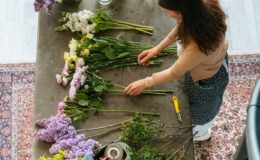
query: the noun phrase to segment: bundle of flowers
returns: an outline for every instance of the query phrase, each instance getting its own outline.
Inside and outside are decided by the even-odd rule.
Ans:
[[[94,73],[86,71],[83,75],[81,72],[81,68],[78,68],[73,77],[73,80],[71,81],[71,85],[69,93],[69,97],[66,98],[65,103],[64,109],[64,113],[68,116],[74,121],[80,120],[86,118],[88,114],[90,111],[113,112],[118,112],[139,113],[139,112],[138,112],[126,110],[107,110],[101,109],[104,94],[107,92],[116,92],[123,93],[124,87],[122,86],[116,85],[114,84],[110,81],[105,80]],[[167,93],[171,93],[174,91],[170,90],[146,90],[142,93],[144,94],[161,95],[166,95]],[[145,112],[140,112],[142,114],[147,115],[155,115]],[[114,88],[120,88],[118,89],[112,89]]]
[[[64,12],[63,11],[62,16],[59,20],[60,26],[56,28],[58,31],[69,30],[72,32],[75,32],[85,34],[92,34],[102,32],[102,31],[118,29],[123,30],[135,30],[144,33],[152,35],[153,29],[153,27],[135,24],[121,21],[114,19],[110,16],[105,13],[104,10],[99,10],[94,13],[88,10],[82,10],[82,11],[70,13],[68,12]]]
[[[145,50],[149,49],[153,47],[153,45],[137,42],[128,41],[117,38],[109,37],[90,38],[85,36],[80,40],[78,41],[74,39],[71,40],[69,44],[70,51],[64,53],[65,64],[61,75],[56,75],[57,81],[60,84],[65,86],[68,82],[72,80],[72,76],[74,73],[76,68],[87,65],[90,71],[101,70],[106,70],[120,67],[138,65],[137,58],[140,53]],[[162,64],[161,57],[166,56],[171,53],[176,53],[176,46],[172,46],[167,48],[163,51],[156,57],[150,61],[148,65],[153,66]]]
[[[95,150],[101,146],[98,142],[92,139],[90,139],[86,140],[86,138],[84,134],[77,134],[75,129],[72,125],[71,123],[71,119],[68,117],[63,113],[64,107],[64,102],[60,102],[58,106],[58,113],[54,116],[48,117],[50,118],[40,120],[36,122],[36,125],[41,128],[35,133],[35,137],[40,140],[53,143],[51,149],[50,147],[49,152],[52,154],[57,154],[62,153],[59,151],[63,151],[62,154],[67,160],[74,160],[78,158],[81,158],[87,155],[94,157],[94,150]],[[43,158],[45,157],[40,157]]]

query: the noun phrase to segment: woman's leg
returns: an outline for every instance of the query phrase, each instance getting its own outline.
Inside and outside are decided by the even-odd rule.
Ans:
[[[194,133],[198,132],[194,138],[195,139],[199,140],[198,136],[202,136],[201,140],[205,140],[205,136],[206,134],[206,139],[211,132],[210,130],[212,126],[212,122],[215,117],[219,111],[223,98],[223,96],[224,92],[229,80],[228,75],[228,58],[226,54],[223,64],[218,72],[213,77],[195,82],[193,80],[189,72],[185,74],[185,90],[188,97],[189,98],[190,106],[191,113],[192,123],[198,125],[193,129],[193,133]]]
[[[196,125],[193,129],[193,134],[197,134],[194,136],[195,141],[197,139],[195,138],[206,136],[204,135],[210,134],[207,132],[210,132],[211,127],[212,129],[213,124],[213,120],[211,120],[211,121],[203,125]]]

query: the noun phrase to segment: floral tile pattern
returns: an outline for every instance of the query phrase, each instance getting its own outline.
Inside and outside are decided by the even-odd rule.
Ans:
[[[230,82],[226,90],[222,107],[218,115],[215,119],[214,124],[212,137],[209,141],[194,143],[195,151],[196,160],[229,160],[233,159],[235,151],[245,127],[246,117],[246,109],[251,93],[256,81],[260,76],[260,54],[256,55],[236,56],[229,56],[229,64]],[[4,65],[0,65],[0,160],[31,160],[32,127],[24,127],[24,125],[29,126],[33,126],[32,122],[33,106],[34,101],[33,96],[35,77],[35,64],[8,64]]]
[[[32,139],[32,126],[33,102],[33,96],[35,76],[35,64],[10,64],[5,65],[0,65],[0,160],[31,160],[30,152]]]
[[[251,93],[254,87],[256,81],[260,76],[260,54],[256,55],[234,56],[229,56],[229,69],[230,81],[225,92],[222,106],[220,111],[214,121],[214,126],[212,130],[212,136],[210,140],[203,142],[194,143],[196,160],[231,160],[233,159],[242,134],[243,134],[245,128],[246,118],[246,113],[247,105],[249,101]]]

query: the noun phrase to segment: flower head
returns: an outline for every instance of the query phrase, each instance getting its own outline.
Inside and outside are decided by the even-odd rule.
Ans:
[[[80,55],[83,56],[84,56],[88,57],[90,53],[89,49],[83,49],[85,50],[81,51]]]
[[[46,11],[47,14],[51,15],[53,11],[55,4],[55,0],[35,0],[34,5],[35,12],[36,10],[37,12],[40,11],[41,8],[44,7]]]
[[[56,74],[56,80],[58,84],[62,84],[62,76],[60,74]]]

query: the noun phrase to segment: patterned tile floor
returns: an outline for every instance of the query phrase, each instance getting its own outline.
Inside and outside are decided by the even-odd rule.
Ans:
[[[256,80],[260,75],[260,55],[236,56],[230,56],[229,59],[230,66],[229,70],[230,74],[230,82],[225,93],[223,105],[219,114],[215,119],[212,138],[206,142],[195,143],[195,151],[196,159],[201,160],[230,160],[232,159],[245,126],[246,116],[246,107],[252,90]],[[33,126],[32,122],[33,102],[34,104],[33,96],[35,77],[35,64],[19,64],[11,65],[0,65],[0,160],[30,160],[32,136],[32,127],[27,126]]]

